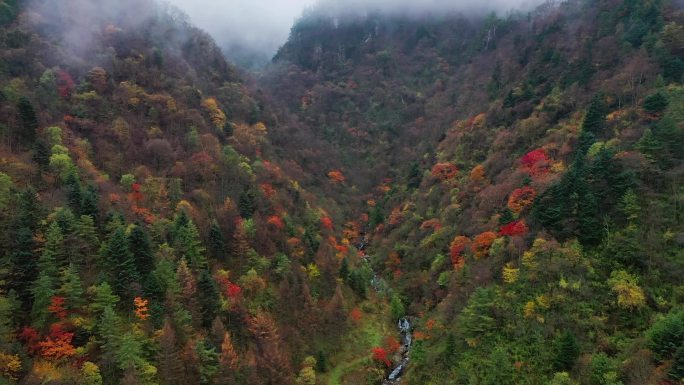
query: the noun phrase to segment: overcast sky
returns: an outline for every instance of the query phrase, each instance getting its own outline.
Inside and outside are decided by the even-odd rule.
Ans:
[[[193,22],[212,35],[217,42],[224,47],[233,42],[241,43],[272,54],[286,41],[291,27],[296,19],[301,15],[304,9],[313,5],[317,0],[165,0],[177,6],[188,14]]]
[[[306,8],[312,7],[319,1],[315,0],[166,0],[186,12],[194,23],[211,34],[221,47],[225,48],[233,44],[242,45],[272,56],[286,40],[293,22],[299,17]],[[378,8],[389,12],[416,12],[422,10],[432,10],[436,11],[453,10],[471,11],[477,9],[496,10],[502,12],[525,5],[531,5],[542,2],[542,0],[321,0],[334,9],[346,11],[360,7]]]

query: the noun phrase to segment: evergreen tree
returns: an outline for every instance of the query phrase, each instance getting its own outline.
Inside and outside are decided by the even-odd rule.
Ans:
[[[178,255],[186,259],[192,269],[202,269],[207,267],[207,262],[206,257],[204,254],[205,250],[201,242],[198,230],[192,221],[188,221],[187,225],[177,229],[175,236],[174,248]]]
[[[327,359],[324,351],[320,350],[319,349],[316,359],[316,371],[323,373],[327,371]]]
[[[242,192],[239,197],[238,203],[238,207],[241,217],[247,219],[251,218],[255,210],[255,200],[256,198],[254,193],[251,189],[247,189]]]
[[[17,139],[24,145],[29,145],[35,142],[36,135],[36,131],[39,125],[36,113],[32,103],[27,97],[21,97],[18,102],[17,107],[21,123],[19,130],[16,134]]]
[[[67,199],[69,207],[75,212],[79,214],[81,213],[82,193],[81,185],[80,180],[78,176],[74,170],[70,170],[67,174],[64,182],[67,193]]]
[[[213,320],[216,316],[219,305],[219,293],[216,285],[208,270],[202,270],[197,284],[197,290],[198,298],[201,309],[201,318],[202,326],[209,328]]]
[[[70,265],[61,271],[61,286],[59,289],[58,293],[66,299],[66,304],[70,310],[80,310],[80,308],[84,303],[84,288],[83,283],[73,265]]]
[[[120,226],[111,236],[103,251],[103,260],[108,278],[113,284],[114,291],[123,298],[130,299],[133,297],[131,284],[138,281],[138,274],[135,267],[135,262],[132,254],[129,249],[128,242],[124,229]]]
[[[211,253],[213,257],[219,260],[223,260],[225,257],[225,241],[223,233],[217,221],[215,219],[211,224],[209,234],[209,248]]]
[[[50,150],[44,139],[39,139],[34,142],[32,160],[37,163],[41,171],[45,171],[49,166]]]
[[[456,353],[456,339],[453,333],[448,333],[447,335],[445,348],[443,353],[445,365],[447,369],[453,368],[456,363],[457,356]]]
[[[556,340],[556,355],[554,361],[554,368],[558,371],[568,371],[572,368],[580,353],[580,349],[577,341],[574,335],[570,331],[566,331]]]
[[[46,236],[46,241],[41,255],[38,260],[38,266],[39,272],[54,280],[56,279],[59,266],[64,264],[65,260],[65,256],[64,241],[61,228],[56,221],[53,221],[48,228]]]
[[[81,202],[80,206],[82,215],[86,215],[92,217],[96,222],[99,216],[99,194],[94,185],[90,185],[82,191],[81,194]]]
[[[504,225],[513,222],[515,219],[510,209],[506,208],[505,209],[501,211],[501,214],[499,218],[499,223],[500,225]]]
[[[82,215],[76,223],[75,226],[75,239],[72,247],[73,249],[70,260],[75,267],[79,268],[85,265],[88,269],[92,269],[95,264],[94,258],[100,247],[100,242],[97,235],[97,231],[92,217],[87,215]]]
[[[128,242],[130,251],[134,258],[136,270],[145,281],[147,278],[154,268],[155,264],[155,261],[151,246],[151,243],[148,235],[140,225],[137,225],[132,228],[128,237]]]
[[[684,378],[684,344],[677,349],[674,355],[671,367],[669,371],[668,370],[668,375],[673,381],[677,381],[681,382]]]
[[[56,294],[55,289],[55,282],[54,278],[42,273],[41,273],[36,281],[32,284],[33,304],[32,303],[31,317],[32,325],[38,329],[42,329],[46,325],[49,315],[48,308],[54,295]]]
[[[662,91],[659,91],[645,98],[643,103],[643,107],[646,112],[653,114],[659,114],[664,112],[667,108],[669,104],[669,101],[667,97]]]
[[[602,133],[605,126],[606,107],[604,103],[602,94],[598,94],[593,97],[589,107],[585,115],[582,125],[582,130],[597,136]]]
[[[345,282],[349,282],[350,277],[349,263],[346,257],[342,260],[342,262],[339,271],[339,278],[343,279]]]

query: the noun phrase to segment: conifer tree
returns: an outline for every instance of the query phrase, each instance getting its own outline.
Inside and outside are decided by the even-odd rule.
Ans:
[[[197,285],[198,298],[201,309],[201,322],[204,327],[210,327],[213,320],[216,316],[219,305],[219,293],[215,282],[211,276],[208,270],[204,269],[200,273]]]
[[[175,249],[179,256],[185,258],[191,268],[196,269],[202,269],[207,267],[207,261],[204,254],[205,250],[201,242],[198,230],[192,221],[188,220],[187,224],[178,228],[175,235],[174,249]]]
[[[48,228],[46,235],[46,242],[42,252],[38,260],[38,271],[54,280],[57,278],[58,266],[64,264],[65,260],[65,255],[64,240],[61,229],[57,222],[53,221]]]
[[[17,104],[18,113],[21,121],[21,125],[16,134],[17,139],[24,145],[30,145],[35,141],[36,135],[36,131],[39,125],[36,113],[32,103],[27,97],[21,97]]]
[[[214,258],[221,260],[225,259],[225,238],[218,223],[215,219],[211,224],[209,234],[209,248],[211,253]]]
[[[49,315],[48,306],[50,305],[52,297],[55,295],[55,283],[54,278],[40,272],[38,279],[33,283],[32,287],[33,301],[31,315],[32,325],[38,329],[42,329],[46,325]]]
[[[66,299],[67,306],[72,310],[79,310],[84,302],[84,289],[82,280],[80,278],[76,269],[73,265],[69,265],[68,267],[62,270],[60,280],[62,281],[58,293]]]
[[[123,227],[119,227],[112,235],[109,241],[103,249],[103,261],[106,267],[108,278],[113,284],[114,291],[123,298],[128,299],[133,297],[131,290],[131,284],[138,281],[138,274],[135,267],[135,262],[128,245],[128,241]]]
[[[130,251],[134,259],[136,269],[142,279],[145,281],[154,268],[155,264],[154,256],[152,252],[150,239],[147,233],[140,225],[137,225],[132,228],[128,237],[128,242]]]
[[[579,356],[580,350],[575,336],[569,331],[565,331],[557,341],[556,356],[554,362],[555,369],[559,371],[567,371],[571,369]]]

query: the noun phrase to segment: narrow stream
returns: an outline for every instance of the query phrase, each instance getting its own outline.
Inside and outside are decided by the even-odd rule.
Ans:
[[[398,320],[397,325],[398,331],[400,335],[400,340],[402,345],[399,352],[401,359],[393,368],[386,378],[382,381],[381,385],[399,385],[401,382],[401,377],[405,371],[410,358],[410,352],[412,345],[412,338],[411,323],[408,317],[406,316]],[[388,288],[387,283],[375,272],[370,285],[378,292],[383,292]],[[364,239],[358,246],[359,250],[364,251],[368,241]],[[363,261],[370,266],[370,257],[364,254],[362,258]]]

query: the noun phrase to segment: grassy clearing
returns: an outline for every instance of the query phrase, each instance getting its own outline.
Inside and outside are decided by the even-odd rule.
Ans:
[[[322,383],[330,385],[343,385],[345,377],[362,369],[368,364],[371,350],[374,347],[383,345],[385,337],[394,332],[388,324],[388,309],[386,304],[368,301],[361,306],[363,310],[363,318],[359,327],[353,329],[345,339],[346,342],[340,347],[338,353],[333,356],[330,361],[331,368],[325,375],[321,375]]]

